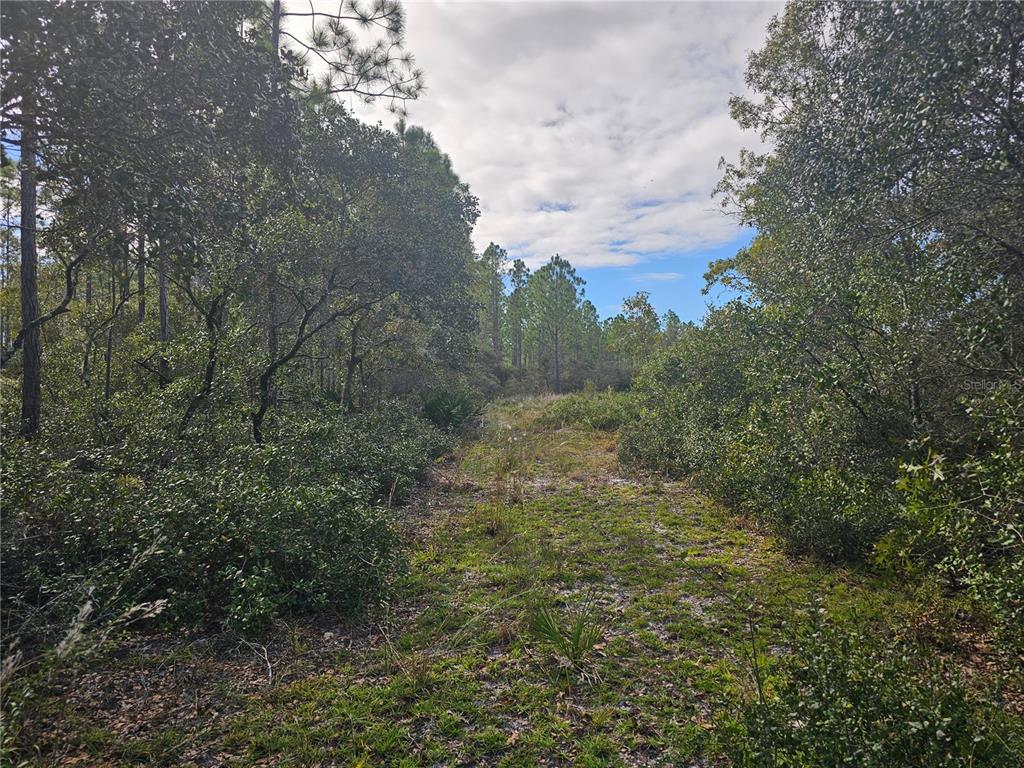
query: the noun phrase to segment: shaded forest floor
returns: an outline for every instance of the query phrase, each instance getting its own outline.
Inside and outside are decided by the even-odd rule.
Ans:
[[[943,622],[922,613],[920,598],[850,569],[830,569],[787,558],[772,538],[681,484],[621,475],[613,433],[540,426],[541,399],[494,405],[481,434],[458,459],[438,468],[435,483],[405,514],[410,562],[390,608],[353,625],[324,620],[280,627],[265,645],[203,636],[141,637],[118,648],[72,685],[54,679],[52,694],[37,703],[31,721],[43,765],[326,765],[349,766],[718,765],[742,698],[752,695],[748,662],[752,630],[760,653],[784,651],[785,621],[799,621],[817,597],[831,613],[941,634]],[[575,664],[534,630],[538,617],[547,615],[566,633],[574,620],[594,633]],[[984,665],[984,645],[979,643],[961,650]]]

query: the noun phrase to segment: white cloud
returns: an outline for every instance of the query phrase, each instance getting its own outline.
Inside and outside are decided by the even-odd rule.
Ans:
[[[661,254],[713,247],[736,237],[736,224],[721,213],[710,193],[720,177],[719,157],[735,158],[741,146],[753,146],[756,138],[742,133],[728,116],[728,96],[742,91],[746,52],[762,44],[765,25],[777,6],[741,3],[435,3],[407,2],[407,44],[426,74],[427,92],[409,106],[410,121],[430,129],[480,200],[482,214],[474,235],[479,248],[494,240],[534,266],[558,251],[579,266],[631,265],[655,259]],[[383,111],[354,104],[353,109],[363,117],[393,122]]]
[[[650,281],[656,281],[661,282],[679,280],[683,275],[679,272],[646,272],[633,276],[631,280],[643,282]]]

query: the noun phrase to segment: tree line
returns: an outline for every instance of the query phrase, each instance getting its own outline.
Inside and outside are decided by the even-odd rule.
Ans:
[[[708,284],[729,286],[740,297],[709,313],[702,326],[642,371],[634,388],[641,418],[623,437],[622,458],[677,474],[697,473],[706,488],[738,508],[771,522],[795,550],[831,560],[872,560],[901,573],[928,574],[962,595],[1018,649],[1024,636],[1024,345],[1024,8],[1020,4],[850,3],[793,2],[769,25],[766,45],[750,56],[746,80],[754,95],[732,99],[733,117],[764,140],[768,148],[727,163],[719,192],[727,210],[758,233],[750,247],[709,267]]]
[[[0,248],[0,415],[3,425],[2,609],[5,757],[35,671],[99,646],[108,635],[144,618],[162,625],[225,626],[244,633],[262,631],[279,615],[361,609],[383,600],[403,564],[393,512],[452,442],[452,418],[426,407],[438,391],[476,391],[477,263],[470,234],[479,212],[476,199],[430,133],[400,118],[392,128],[356,120],[339,97],[383,102],[400,115],[424,82],[405,46],[402,8],[390,0],[308,12],[273,2],[5,3],[1,10],[3,232]]]
[[[7,252],[19,251],[18,264],[4,270],[19,275],[20,324],[5,323],[3,360],[21,379],[20,432],[32,436],[51,407],[84,397],[108,402],[121,391],[171,388],[179,402],[177,433],[182,437],[214,397],[231,388],[248,402],[252,437],[261,441],[268,412],[301,399],[312,381],[345,404],[390,390],[389,356],[414,335],[424,337],[412,364],[440,371],[472,328],[470,231],[478,213],[476,201],[427,132],[401,125],[396,132],[357,121],[331,95],[341,93],[396,102],[416,96],[420,79],[402,48],[402,10],[393,2],[318,16],[313,40],[299,46],[279,43],[298,39],[280,25],[287,16],[279,2],[226,4],[181,3],[12,5],[4,15],[4,159],[19,161],[18,222],[8,235]],[[381,30],[380,40],[360,48],[349,22]],[[326,75],[314,78],[309,64],[319,59]]]
[[[587,387],[627,389],[633,372],[656,350],[673,343],[694,324],[684,323],[671,309],[660,317],[643,290],[625,299],[619,313],[602,321],[595,305],[585,297],[585,282],[568,260],[557,254],[531,272],[522,259],[510,260],[502,247],[491,242],[477,261],[476,291],[480,308],[478,345],[483,354],[484,374],[490,377],[494,387],[503,392],[567,392]]]

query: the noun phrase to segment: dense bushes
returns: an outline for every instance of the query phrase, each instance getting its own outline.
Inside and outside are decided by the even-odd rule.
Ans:
[[[247,632],[263,630],[276,615],[322,610],[349,610],[377,601],[385,594],[399,563],[399,547],[388,508],[405,497],[448,441],[432,427],[397,407],[344,419],[338,411],[281,425],[279,440],[271,445],[220,445],[212,456],[208,446],[182,444],[156,462],[126,465],[117,451],[55,450],[38,441],[9,440],[4,447],[5,524],[3,548],[5,634],[22,636],[23,647],[49,645],[87,600],[94,618],[119,616],[139,603],[167,599],[163,620],[183,623],[216,622]]]
[[[1003,119],[1023,104],[1014,76],[1024,16],[1019,5],[793,3],[769,25],[765,48],[751,55],[746,75],[752,96],[733,99],[733,115],[742,127],[761,133],[766,153],[744,152],[727,170],[719,189],[724,205],[758,233],[750,246],[710,267],[707,280],[735,292],[732,302],[709,313],[702,328],[685,335],[635,379],[638,421],[622,431],[622,460],[678,475],[694,475],[707,492],[772,525],[793,549],[834,561],[876,557],[891,566],[927,571],[970,596],[979,615],[991,615],[1016,647],[1022,646],[1021,468],[1024,460],[1020,421],[1024,314],[1024,229],[1016,212],[1024,208],[1020,121]]]
[[[851,627],[841,626],[816,614],[814,622],[796,638],[794,650],[780,672],[769,677],[758,658],[754,672],[759,694],[743,711],[743,731],[733,748],[734,765],[750,768],[784,768],[856,766],[860,768],[877,768],[1011,765],[1019,754],[1023,732],[1005,713],[972,697],[959,677],[939,661],[903,641],[884,645],[879,639]]]
[[[687,335],[673,348],[657,356],[640,370],[633,383],[632,393],[637,418],[622,431],[619,454],[626,463],[639,464],[672,475],[685,475],[722,463],[729,428],[746,408],[751,398],[746,389],[744,372],[738,364],[746,341],[741,335],[743,308],[731,307],[709,317],[703,329]],[[718,344],[733,349],[733,355],[717,355]]]
[[[927,568],[934,569],[950,584],[965,591],[973,604],[988,615],[1008,645],[1024,646],[1024,421],[1024,399],[1019,389],[1001,388],[975,401],[971,411],[976,424],[976,443],[970,456],[944,457],[927,440],[918,446],[919,460],[905,463],[897,485],[903,497],[899,527],[877,545],[877,556],[881,563],[915,573]]]
[[[782,384],[774,385],[763,353],[754,354],[737,340],[736,326],[757,317],[756,310],[728,307],[709,316],[706,326],[651,363],[634,384],[636,418],[622,429],[620,447],[622,461],[678,476],[692,477],[699,487],[740,511],[770,523],[792,550],[831,560],[873,559],[894,570],[936,573],[950,588],[964,590],[980,613],[989,615],[1006,640],[1019,647],[1024,637],[1024,511],[1024,453],[1020,390],[1005,386],[964,401],[962,407],[974,426],[952,445],[947,439],[944,451],[929,437],[894,444],[881,440],[873,442],[858,422],[815,391],[800,395]]]
[[[1022,416],[1024,297],[1021,139],[1021,84],[1016,77],[1024,19],[1021,6],[836,2],[792,2],[769,26],[765,47],[750,56],[746,79],[753,95],[733,99],[733,116],[766,143],[765,152],[743,152],[719,185],[724,205],[758,233],[748,248],[710,266],[707,285],[729,289],[733,297],[634,378],[637,419],[622,429],[621,460],[693,479],[708,493],[771,525],[792,549],[832,561],[867,559],[944,586],[977,624],[1004,641],[994,667],[1013,679],[1024,644],[1024,433]],[[1022,747],[1019,724],[981,706],[934,653],[824,623],[797,641],[777,680],[758,678],[761,697],[748,708],[734,762],[744,766],[932,766],[1017,764]],[[969,687],[984,693],[984,674]]]
[[[896,467],[863,440],[856,425],[817,390],[798,392],[787,375],[773,375],[762,351],[756,350],[751,331],[763,319],[759,310],[731,304],[710,314],[703,328],[687,335],[678,345],[654,359],[638,376],[633,389],[637,418],[623,429],[619,455],[625,463],[647,467],[674,476],[692,476],[705,491],[746,513],[772,523],[794,550],[828,558],[855,559],[867,554],[873,541],[888,530],[893,518],[894,496],[887,479],[895,476]]]
[[[456,432],[462,429],[479,423],[482,413],[482,406],[479,396],[475,393],[465,389],[448,389],[431,393],[425,398],[423,410],[425,417],[437,427],[448,432]]]
[[[615,430],[631,419],[631,399],[625,393],[607,390],[602,392],[594,393],[571,394],[552,401],[545,409],[540,418],[542,423],[552,426],[583,426],[599,430]]]

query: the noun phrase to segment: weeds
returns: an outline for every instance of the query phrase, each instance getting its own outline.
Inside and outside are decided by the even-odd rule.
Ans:
[[[752,620],[748,622],[750,647],[748,658],[757,691],[756,699],[744,705],[742,718],[745,730],[732,751],[735,766],[785,768],[803,766],[858,766],[882,768],[921,766],[1010,766],[1020,747],[1021,732],[998,707],[984,703],[969,691],[959,673],[927,650],[904,642],[890,642],[853,623],[837,623],[817,607],[811,614],[810,624],[794,634],[794,654],[782,662],[780,673],[772,677],[773,690],[769,690]]]
[[[592,429],[609,431],[616,430],[632,419],[634,410],[630,397],[627,393],[608,390],[604,392],[591,394],[583,393],[572,394],[555,400],[545,409],[541,417],[541,423],[552,427],[582,426]]]
[[[556,656],[561,667],[596,677],[591,664],[591,656],[603,639],[603,630],[599,617],[588,600],[563,617],[550,608],[541,606],[534,608],[530,620],[530,629],[533,636],[540,644]]]
[[[483,508],[483,526],[489,536],[496,537],[507,531],[509,524],[509,519],[508,508],[504,500],[499,497]]]
[[[495,490],[497,494],[503,495],[511,501],[516,501],[522,498],[522,477],[526,464],[525,446],[523,438],[511,429],[507,429],[499,441],[500,450],[497,456],[494,469],[495,475]]]

